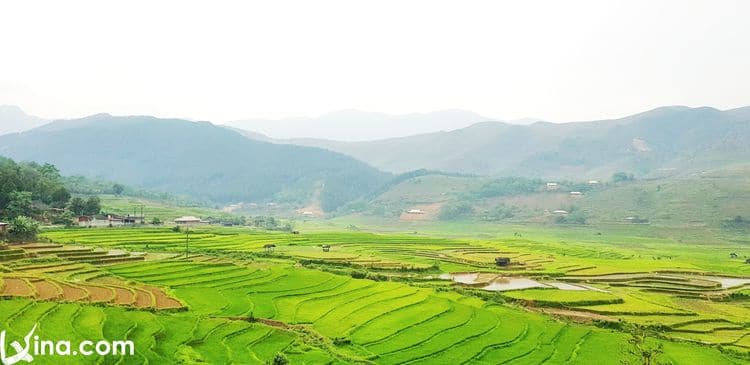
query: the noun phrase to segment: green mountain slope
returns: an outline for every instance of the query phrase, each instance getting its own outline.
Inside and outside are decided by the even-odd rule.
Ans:
[[[616,171],[632,171],[639,175],[646,175],[665,168],[696,171],[708,167],[725,166],[747,161],[750,155],[750,107],[722,111],[711,108],[692,108],[676,106],[660,108],[619,119],[587,122],[557,124],[541,122],[526,126],[492,122],[480,123],[459,130],[364,142],[344,142],[313,139],[296,139],[279,142],[319,147],[347,154],[386,171],[403,172],[422,168],[436,170],[487,175],[522,176],[557,178],[606,178]]]
[[[17,159],[52,163],[58,166],[64,174],[77,174],[120,182],[146,188],[190,195],[219,202],[256,201],[281,201],[305,203],[318,190],[322,208],[328,211],[375,189],[388,179],[389,175],[342,154],[315,148],[274,144],[250,140],[233,131],[204,122],[193,122],[175,119],[159,119],[151,117],[117,117],[101,114],[81,119],[60,121],[20,134],[12,134],[0,137],[0,154]]]

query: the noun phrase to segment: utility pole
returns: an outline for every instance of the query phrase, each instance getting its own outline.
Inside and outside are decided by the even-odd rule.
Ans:
[[[186,223],[186,249],[185,258],[188,259],[189,255],[189,227]]]

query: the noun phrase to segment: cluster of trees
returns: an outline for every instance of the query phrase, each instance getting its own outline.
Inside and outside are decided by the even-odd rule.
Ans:
[[[33,240],[36,236],[39,224],[30,217],[38,216],[49,208],[64,208],[71,196],[63,184],[59,171],[55,166],[49,164],[25,163],[17,163],[9,159],[0,157],[0,219],[8,221],[9,225],[6,239],[16,242],[20,242]]]
[[[273,217],[258,216],[247,219],[245,224],[248,225],[268,230],[291,232],[294,227],[292,222],[287,221],[283,222]]]
[[[612,181],[615,183],[621,182],[625,182],[635,180],[635,178],[634,174],[630,173],[622,172],[615,172],[612,177]]]
[[[441,209],[438,218],[442,220],[454,220],[466,218],[471,217],[474,213],[474,208],[470,203],[466,202],[456,202],[445,204]]]
[[[22,215],[29,216],[35,213],[39,208],[48,207],[63,208],[70,199],[70,195],[63,184],[59,172],[55,166],[49,164],[25,163],[17,163],[12,160],[0,157],[0,217],[11,219]]]
[[[555,217],[555,223],[560,224],[587,224],[587,217],[586,213],[581,210],[571,206],[568,210],[568,214]]]
[[[515,217],[517,213],[522,209],[514,205],[509,206],[501,203],[501,204],[488,211],[483,214],[482,219],[486,221],[498,221]]]
[[[544,182],[539,179],[532,179],[520,177],[502,177],[504,178],[495,179],[483,185],[473,193],[479,198],[486,198],[502,196],[509,196],[518,195],[536,192],[542,187]]]
[[[101,202],[99,196],[92,196],[85,199],[79,197],[75,197],[70,200],[68,207],[69,211],[74,214],[79,216],[84,215],[95,215],[101,213]]]

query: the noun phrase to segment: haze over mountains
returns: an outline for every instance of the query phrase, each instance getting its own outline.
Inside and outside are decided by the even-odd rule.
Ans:
[[[49,120],[26,114],[22,109],[17,106],[11,105],[0,105],[0,135],[19,132],[35,128],[49,122]]]
[[[467,127],[475,123],[498,120],[467,111],[454,109],[437,111],[429,113],[414,113],[402,115],[393,115],[384,113],[368,112],[349,109],[328,113],[321,116],[312,118],[306,117],[278,119],[279,120],[257,119],[227,122],[223,125],[254,132],[276,139],[285,139],[308,138],[347,141],[366,141],[406,136],[441,131],[449,131]],[[509,122],[515,124],[526,124],[536,121],[536,119],[523,119]]]
[[[421,168],[484,175],[545,177],[554,178],[608,178],[615,171],[629,171],[641,175],[647,175],[661,169],[679,169],[693,171],[705,168],[746,162],[750,156],[750,107],[722,111],[709,107],[694,108],[674,106],[659,108],[619,119],[559,124],[540,122],[529,125],[516,125],[499,122],[482,122],[458,130],[363,142],[352,142],[311,139],[276,140],[276,142],[319,147],[346,154],[386,171],[400,173]],[[251,133],[248,138],[264,138]]]
[[[53,163],[66,175],[77,174],[120,182],[151,189],[189,195],[217,202],[289,202],[303,205],[314,197],[324,210],[329,211],[378,187],[390,176],[346,155],[317,148],[267,143],[248,139],[233,131],[204,122],[136,116],[122,117],[99,114],[82,119],[57,121],[24,133],[0,136],[0,155],[22,160]]]
[[[455,111],[409,115],[415,125],[426,126],[432,117],[444,128],[469,122],[470,126],[453,130],[368,141],[340,141],[313,138],[273,139],[262,134],[201,122],[143,116],[119,117],[101,114],[79,119],[55,121],[27,131],[0,136],[0,154],[14,159],[54,163],[66,175],[77,174],[121,182],[144,188],[184,194],[220,203],[239,202],[287,202],[299,206],[317,204],[327,212],[381,189],[398,173],[421,169],[489,176],[518,176],[568,179],[578,181],[586,179],[608,179],[616,171],[630,172],[640,177],[654,176],[665,170],[687,173],[748,163],[750,155],[750,107],[722,111],[709,107],[694,108],[674,106],[659,108],[620,119],[558,124],[543,122],[525,125],[486,121],[476,114]],[[19,108],[6,107],[3,115],[12,117],[3,121],[4,127],[23,130],[47,121],[25,115]],[[393,119],[389,116],[377,114],[367,124],[374,125],[379,118]],[[343,112],[330,119],[346,123]],[[350,123],[347,132],[361,133]],[[351,112],[361,117],[369,113]]]

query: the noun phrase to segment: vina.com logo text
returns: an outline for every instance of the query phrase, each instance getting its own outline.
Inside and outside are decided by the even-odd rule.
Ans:
[[[107,341],[103,340],[97,341],[87,340],[83,340],[74,344],[71,340],[59,340],[55,341],[42,339],[34,334],[39,324],[35,324],[33,327],[23,339],[23,345],[18,341],[12,341],[9,345],[15,353],[9,355],[6,340],[7,334],[5,330],[0,331],[0,364],[5,365],[13,365],[22,361],[28,363],[34,361],[35,357],[44,356],[133,356],[135,351],[135,346],[133,342],[129,340],[125,340]]]

